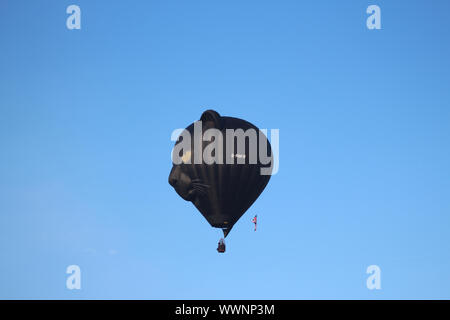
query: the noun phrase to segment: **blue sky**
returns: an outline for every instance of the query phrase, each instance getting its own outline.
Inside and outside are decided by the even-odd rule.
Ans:
[[[173,1],[37,1],[1,1],[0,6],[0,298],[250,299],[357,298],[361,299],[424,298],[450,298],[450,150],[450,59],[448,1]],[[193,205],[180,199],[166,181],[170,170],[171,132],[198,119],[205,109],[212,108],[224,115],[245,118],[261,128],[280,129],[280,168],[258,200],[237,223],[227,239],[227,254],[219,255],[215,249],[221,231],[210,227]],[[72,3],[81,6],[81,30],[66,29],[66,7]],[[366,29],[366,7],[371,4],[380,5],[382,30]],[[66,267],[73,264],[81,266],[81,290],[66,289]],[[381,268],[381,290],[366,289],[366,268],[374,263]],[[258,213],[258,231],[254,233],[251,218]]]

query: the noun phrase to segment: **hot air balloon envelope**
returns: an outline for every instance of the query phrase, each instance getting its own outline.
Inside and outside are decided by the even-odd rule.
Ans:
[[[250,122],[236,118],[221,116],[215,111],[207,110],[202,115],[199,121],[194,122],[184,130],[177,141],[173,150],[173,166],[169,176],[169,181],[179,196],[187,201],[191,201],[210,224],[211,226],[223,229],[225,238],[233,226],[260,195],[269,181],[273,161],[271,147],[266,135]]]

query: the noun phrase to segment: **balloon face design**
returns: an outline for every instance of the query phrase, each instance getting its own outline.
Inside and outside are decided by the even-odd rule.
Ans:
[[[174,165],[171,171],[169,178],[169,184],[173,187],[180,197],[187,201],[191,201],[197,206],[204,197],[208,195],[208,190],[210,186],[202,181],[200,178],[196,177],[196,173],[188,166],[182,164],[180,165]]]
[[[269,181],[273,160],[271,148],[266,136],[257,127],[246,121],[241,119],[220,116],[216,111],[208,110],[202,114],[200,119],[187,127],[180,136],[175,145],[173,152],[173,165],[169,177],[169,183],[180,197],[193,203],[200,212],[213,227],[221,228],[226,236],[233,226],[259,196]]]
[[[183,170],[182,165],[177,165],[179,166],[174,166],[172,170],[169,178],[169,182],[175,190],[183,199],[187,201],[191,201],[195,203],[199,198],[200,194],[196,192],[196,190],[194,187],[193,181],[190,176],[186,171],[189,170]]]

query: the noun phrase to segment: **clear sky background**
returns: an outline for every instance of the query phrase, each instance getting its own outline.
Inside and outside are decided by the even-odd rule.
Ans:
[[[383,299],[400,298],[450,298],[450,43],[449,1],[180,1],[48,1],[2,1],[0,10],[0,298],[269,299],[338,298]],[[192,123],[209,107],[224,115],[245,118],[261,128],[280,129],[280,168],[261,196],[239,221],[227,239],[227,252],[219,255],[215,250],[222,231],[210,227],[193,205],[181,199],[166,181],[171,167],[172,131]],[[382,31],[366,29],[366,9],[371,3],[381,6]],[[66,29],[66,7],[72,3],[81,6],[81,30]],[[381,290],[366,289],[366,268],[374,263],[381,268]],[[67,266],[80,265],[82,290],[66,290]],[[258,231],[254,233],[251,219],[257,213],[259,220]]]

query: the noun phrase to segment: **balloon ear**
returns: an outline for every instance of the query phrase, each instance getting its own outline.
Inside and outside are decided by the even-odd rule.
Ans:
[[[222,119],[219,113],[213,110],[206,110],[201,116],[200,121],[204,122],[207,127],[210,128],[215,128],[221,130],[222,128]]]

